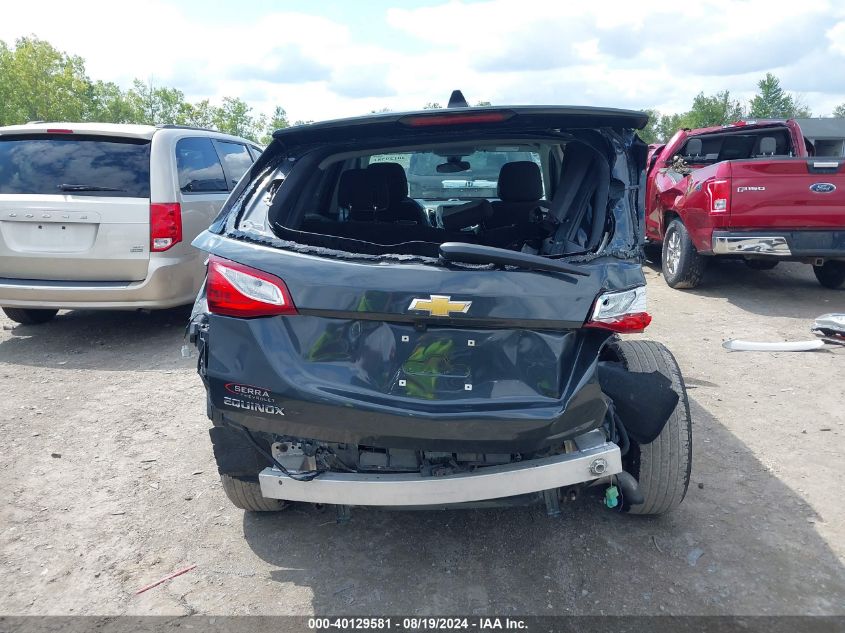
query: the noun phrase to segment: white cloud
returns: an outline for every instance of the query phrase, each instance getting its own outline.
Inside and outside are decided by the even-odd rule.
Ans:
[[[213,3],[200,15],[186,12],[178,3],[153,0],[134,13],[109,2],[94,0],[86,2],[40,2],[37,14],[23,4],[4,7],[0,38],[8,42],[31,33],[84,58],[92,78],[116,81],[125,86],[136,77],[179,88],[191,99],[239,96],[267,114],[281,104],[293,119],[319,119],[360,114],[376,108],[415,109],[430,101],[444,102],[453,88],[462,88],[470,101],[489,100],[498,103],[568,103],[631,107],[655,107],[669,112],[687,109],[695,93],[728,89],[745,99],[754,92],[756,81],[768,70],[780,75],[786,89],[800,91],[811,108],[823,114],[845,100],[845,74],[836,72],[845,61],[845,6],[833,0],[804,0],[800,3],[702,0],[682,6],[658,0],[580,3],[531,0],[446,1],[434,6],[389,9],[384,15],[375,15],[384,25],[384,37],[363,36],[331,17],[284,11],[244,17],[231,24],[216,18]]]

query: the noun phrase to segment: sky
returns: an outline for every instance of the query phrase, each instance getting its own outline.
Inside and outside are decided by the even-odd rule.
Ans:
[[[244,99],[259,113],[271,113],[276,104],[283,107],[292,121],[353,116],[384,108],[396,111],[418,109],[430,101],[445,103],[452,89],[460,88],[471,103],[483,100],[498,104],[567,104],[686,111],[697,92],[708,94],[727,89],[744,101],[754,94],[757,82],[767,71],[777,75],[785,88],[798,94],[816,115],[829,115],[838,104],[845,103],[845,3],[840,0],[761,1],[755,0],[634,1],[448,0],[296,0],[221,2],[210,0],[151,0],[129,4],[100,0],[40,1],[35,9],[27,3],[8,3],[0,23],[0,39],[11,45],[18,36],[35,35],[62,50],[83,56],[89,76],[129,87],[134,77],[182,90],[190,101],[208,98],[216,104],[226,95]]]

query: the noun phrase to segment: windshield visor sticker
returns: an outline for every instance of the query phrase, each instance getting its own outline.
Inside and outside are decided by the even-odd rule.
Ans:
[[[273,415],[284,416],[284,409],[276,404],[277,400],[273,397],[269,391],[263,388],[239,383],[227,383],[223,386],[228,394],[224,394],[223,401],[224,406],[246,411],[251,411]]]

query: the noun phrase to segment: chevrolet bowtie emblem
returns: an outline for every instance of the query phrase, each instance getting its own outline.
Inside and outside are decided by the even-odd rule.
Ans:
[[[451,296],[435,295],[430,295],[429,299],[416,298],[412,300],[408,310],[414,310],[428,312],[431,316],[446,317],[454,312],[467,313],[472,303],[471,301],[451,301]]]

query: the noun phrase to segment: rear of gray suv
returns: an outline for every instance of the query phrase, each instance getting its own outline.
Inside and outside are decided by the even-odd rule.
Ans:
[[[213,221],[233,187],[262,151],[248,140],[207,130],[180,127],[78,123],[38,123],[0,128],[0,303],[9,319],[29,325],[48,321],[61,309],[161,309],[192,303],[204,276],[203,255],[189,243]]]

